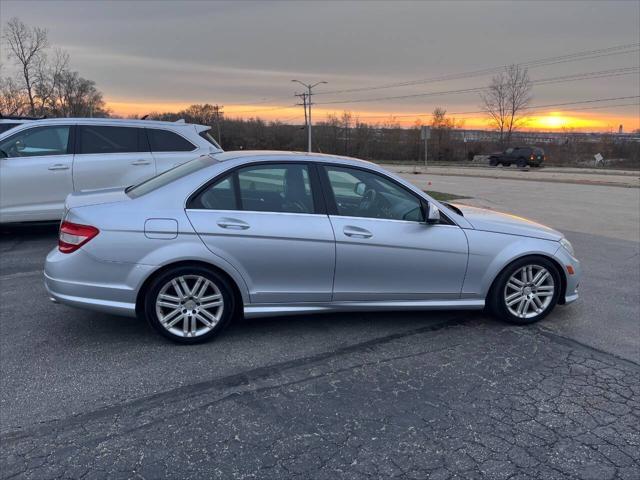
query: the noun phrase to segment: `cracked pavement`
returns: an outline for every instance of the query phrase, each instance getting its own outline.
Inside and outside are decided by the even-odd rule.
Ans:
[[[499,479],[550,478],[636,479],[640,477],[640,367],[536,328],[516,328],[480,318],[448,321],[302,359],[259,368],[161,393],[125,404],[37,425],[2,435],[2,478],[363,478],[494,478]]]
[[[0,244],[0,479],[88,478],[319,479],[361,478],[496,479],[640,479],[640,266],[639,243],[618,238],[567,232],[586,269],[579,302],[559,309],[538,325],[522,328],[505,325],[476,312],[356,313],[249,320],[232,324],[217,341],[187,348],[164,341],[142,322],[49,304],[42,283],[42,260],[55,243],[55,228],[30,228],[4,232]]]

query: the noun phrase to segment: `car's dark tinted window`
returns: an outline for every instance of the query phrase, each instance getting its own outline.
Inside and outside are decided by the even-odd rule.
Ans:
[[[298,164],[271,164],[246,167],[235,171],[210,186],[200,193],[190,204],[189,208],[217,210],[236,210],[283,213],[314,213],[314,206],[309,173],[306,165]],[[240,188],[238,193],[235,188]]]
[[[4,132],[20,124],[18,123],[1,123],[0,126],[0,133]]]
[[[100,154],[119,153],[142,152],[148,152],[148,147],[143,128],[126,127],[85,125],[80,127],[79,132],[79,151],[76,153],[87,154]]]
[[[193,151],[196,147],[181,136],[171,131],[158,129],[147,129],[147,131],[152,152],[174,152]]]
[[[0,156],[5,156],[10,158],[17,157],[50,156],[51,155],[64,155],[68,153],[68,143],[70,131],[70,126],[49,126],[47,127],[36,127],[23,130],[0,142]]]

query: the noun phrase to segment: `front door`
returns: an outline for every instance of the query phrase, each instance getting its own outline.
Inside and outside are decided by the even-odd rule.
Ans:
[[[73,154],[71,142],[71,133],[72,127],[60,125],[29,128],[16,133],[0,143],[0,214],[3,222],[53,220],[61,217],[66,196],[73,191],[72,174]]]
[[[307,164],[283,163],[260,164],[243,167],[217,180],[189,202],[187,214],[196,231],[211,252],[227,261],[239,271],[247,284],[252,303],[326,302],[331,300],[335,257],[334,236],[328,217],[323,213],[317,190],[312,190],[312,172]]]
[[[155,175],[156,171],[155,163],[150,151],[144,128],[98,125],[80,125],[77,134],[78,138],[73,173],[74,184],[75,190],[88,190],[117,187],[126,187],[140,182]]]
[[[468,248],[466,236],[460,228],[452,224],[441,224],[429,225],[425,223],[420,199],[416,195],[397,183],[378,173],[358,168],[331,166],[325,166],[323,178],[330,188],[325,189],[330,197],[330,219],[336,236],[336,266],[333,301],[369,301],[446,299],[459,298],[467,264]]]

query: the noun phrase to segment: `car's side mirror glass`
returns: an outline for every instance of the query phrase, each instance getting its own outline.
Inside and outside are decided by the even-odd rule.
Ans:
[[[363,182],[359,182],[354,185],[354,193],[359,196],[363,196],[366,190],[366,184]]]

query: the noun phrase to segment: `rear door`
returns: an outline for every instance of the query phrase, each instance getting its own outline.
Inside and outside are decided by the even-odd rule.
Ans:
[[[200,192],[188,205],[187,214],[195,229],[211,252],[234,266],[241,274],[247,283],[252,303],[326,302],[331,300],[335,255],[335,248],[333,232],[317,187],[313,189],[315,170],[308,164],[283,162],[245,166],[223,176]]]
[[[79,125],[77,129],[76,152],[73,171],[74,190],[89,190],[102,188],[123,187],[135,184],[156,174],[156,169],[153,157],[150,152],[148,142],[144,128],[104,125]]]
[[[40,126],[21,130],[0,142],[0,214],[3,222],[50,220],[59,219],[62,213],[66,196],[73,191],[72,174],[73,152],[73,127],[69,125],[56,125],[54,126]]]
[[[172,130],[156,128],[146,128],[152,154],[155,160],[158,172],[159,173],[197,157],[202,153],[199,148],[186,138],[178,133]]]

